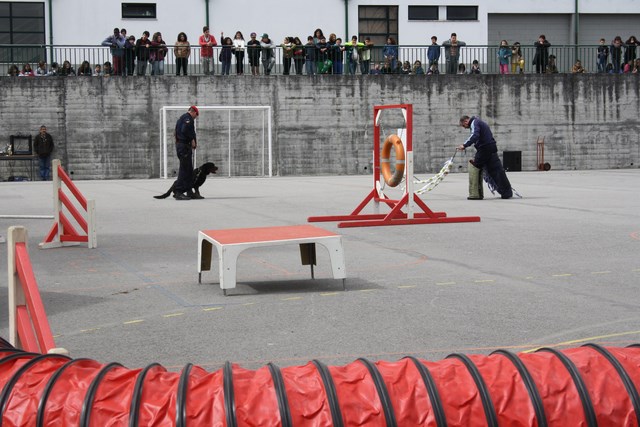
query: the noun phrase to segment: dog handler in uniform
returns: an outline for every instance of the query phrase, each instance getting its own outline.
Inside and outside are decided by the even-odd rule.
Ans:
[[[462,151],[473,144],[476,149],[476,153],[471,165],[478,170],[478,186],[482,186],[481,178],[481,172],[485,167],[489,176],[494,182],[498,191],[503,199],[508,199],[513,196],[512,187],[507,177],[497,153],[497,144],[487,123],[474,116],[470,117],[465,115],[460,118],[460,126],[470,130],[470,135],[464,143],[457,146],[457,150]],[[475,172],[470,168],[470,194],[469,199],[481,199],[483,196],[472,193],[472,172]]]
[[[179,170],[173,197],[178,200],[190,200],[193,194],[191,189],[193,182],[193,166],[192,153],[197,147],[197,142],[195,128],[195,119],[200,115],[197,106],[191,106],[187,113],[183,114],[177,121],[175,130],[176,146],[177,155],[179,160]]]

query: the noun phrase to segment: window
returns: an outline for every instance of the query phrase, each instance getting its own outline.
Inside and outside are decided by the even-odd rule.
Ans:
[[[40,47],[46,43],[45,32],[45,2],[0,2],[0,44],[36,45],[32,47],[8,48],[0,48],[0,62],[15,64],[20,66],[26,62],[33,63],[45,58],[45,51]]]
[[[359,6],[358,11],[358,25],[359,39],[364,40],[365,37],[369,36],[376,47],[382,47],[386,42],[388,37],[392,37],[398,44],[398,6]],[[375,56],[375,51],[371,54]]]
[[[439,20],[439,6],[408,6],[408,21],[417,20]]]
[[[150,19],[154,19],[157,17],[156,12],[156,3],[122,3],[122,18]]]
[[[458,21],[474,21],[478,20],[478,6],[447,6],[447,20]]]

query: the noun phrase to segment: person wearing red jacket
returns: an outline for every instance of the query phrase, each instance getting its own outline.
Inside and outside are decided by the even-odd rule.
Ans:
[[[199,44],[201,48],[200,53],[202,65],[203,67],[204,75],[214,74],[215,67],[213,65],[213,47],[217,46],[217,42],[214,36],[210,34],[209,27],[204,25],[203,30],[203,34],[199,38]]]

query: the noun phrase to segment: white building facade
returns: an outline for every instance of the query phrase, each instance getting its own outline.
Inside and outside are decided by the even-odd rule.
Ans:
[[[164,0],[136,2],[82,0],[0,1],[0,45],[17,44],[96,45],[113,32],[113,27],[125,28],[138,38],[146,30],[153,33],[160,30],[168,44],[175,41],[178,33],[184,31],[192,44],[196,43],[204,25],[208,25],[217,40],[222,32],[231,37],[240,30],[248,40],[250,32],[267,33],[278,44],[286,36],[298,36],[304,41],[318,27],[327,35],[334,33],[346,40],[352,35],[371,36],[377,46],[383,44],[387,36],[394,37],[399,45],[414,46],[430,44],[430,37],[435,34],[440,42],[447,39],[453,31],[469,45],[495,45],[502,39],[529,45],[542,33],[554,45],[595,45],[602,36],[609,42],[618,34],[625,40],[631,35],[640,35],[640,0],[619,0],[615,2],[596,0],[523,0],[507,2],[500,0],[395,1],[379,0],[269,1],[260,2],[244,0],[225,2],[214,0]]]

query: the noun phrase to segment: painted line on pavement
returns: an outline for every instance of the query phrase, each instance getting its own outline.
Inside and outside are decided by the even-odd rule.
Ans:
[[[636,331],[631,331],[625,332],[615,333],[604,335],[595,336],[579,339],[566,341],[554,344],[544,345],[539,346],[531,349],[522,351],[524,353],[529,353],[534,352],[539,349],[545,347],[551,347],[566,346],[584,342],[610,338],[623,336],[640,334],[640,330]]]

